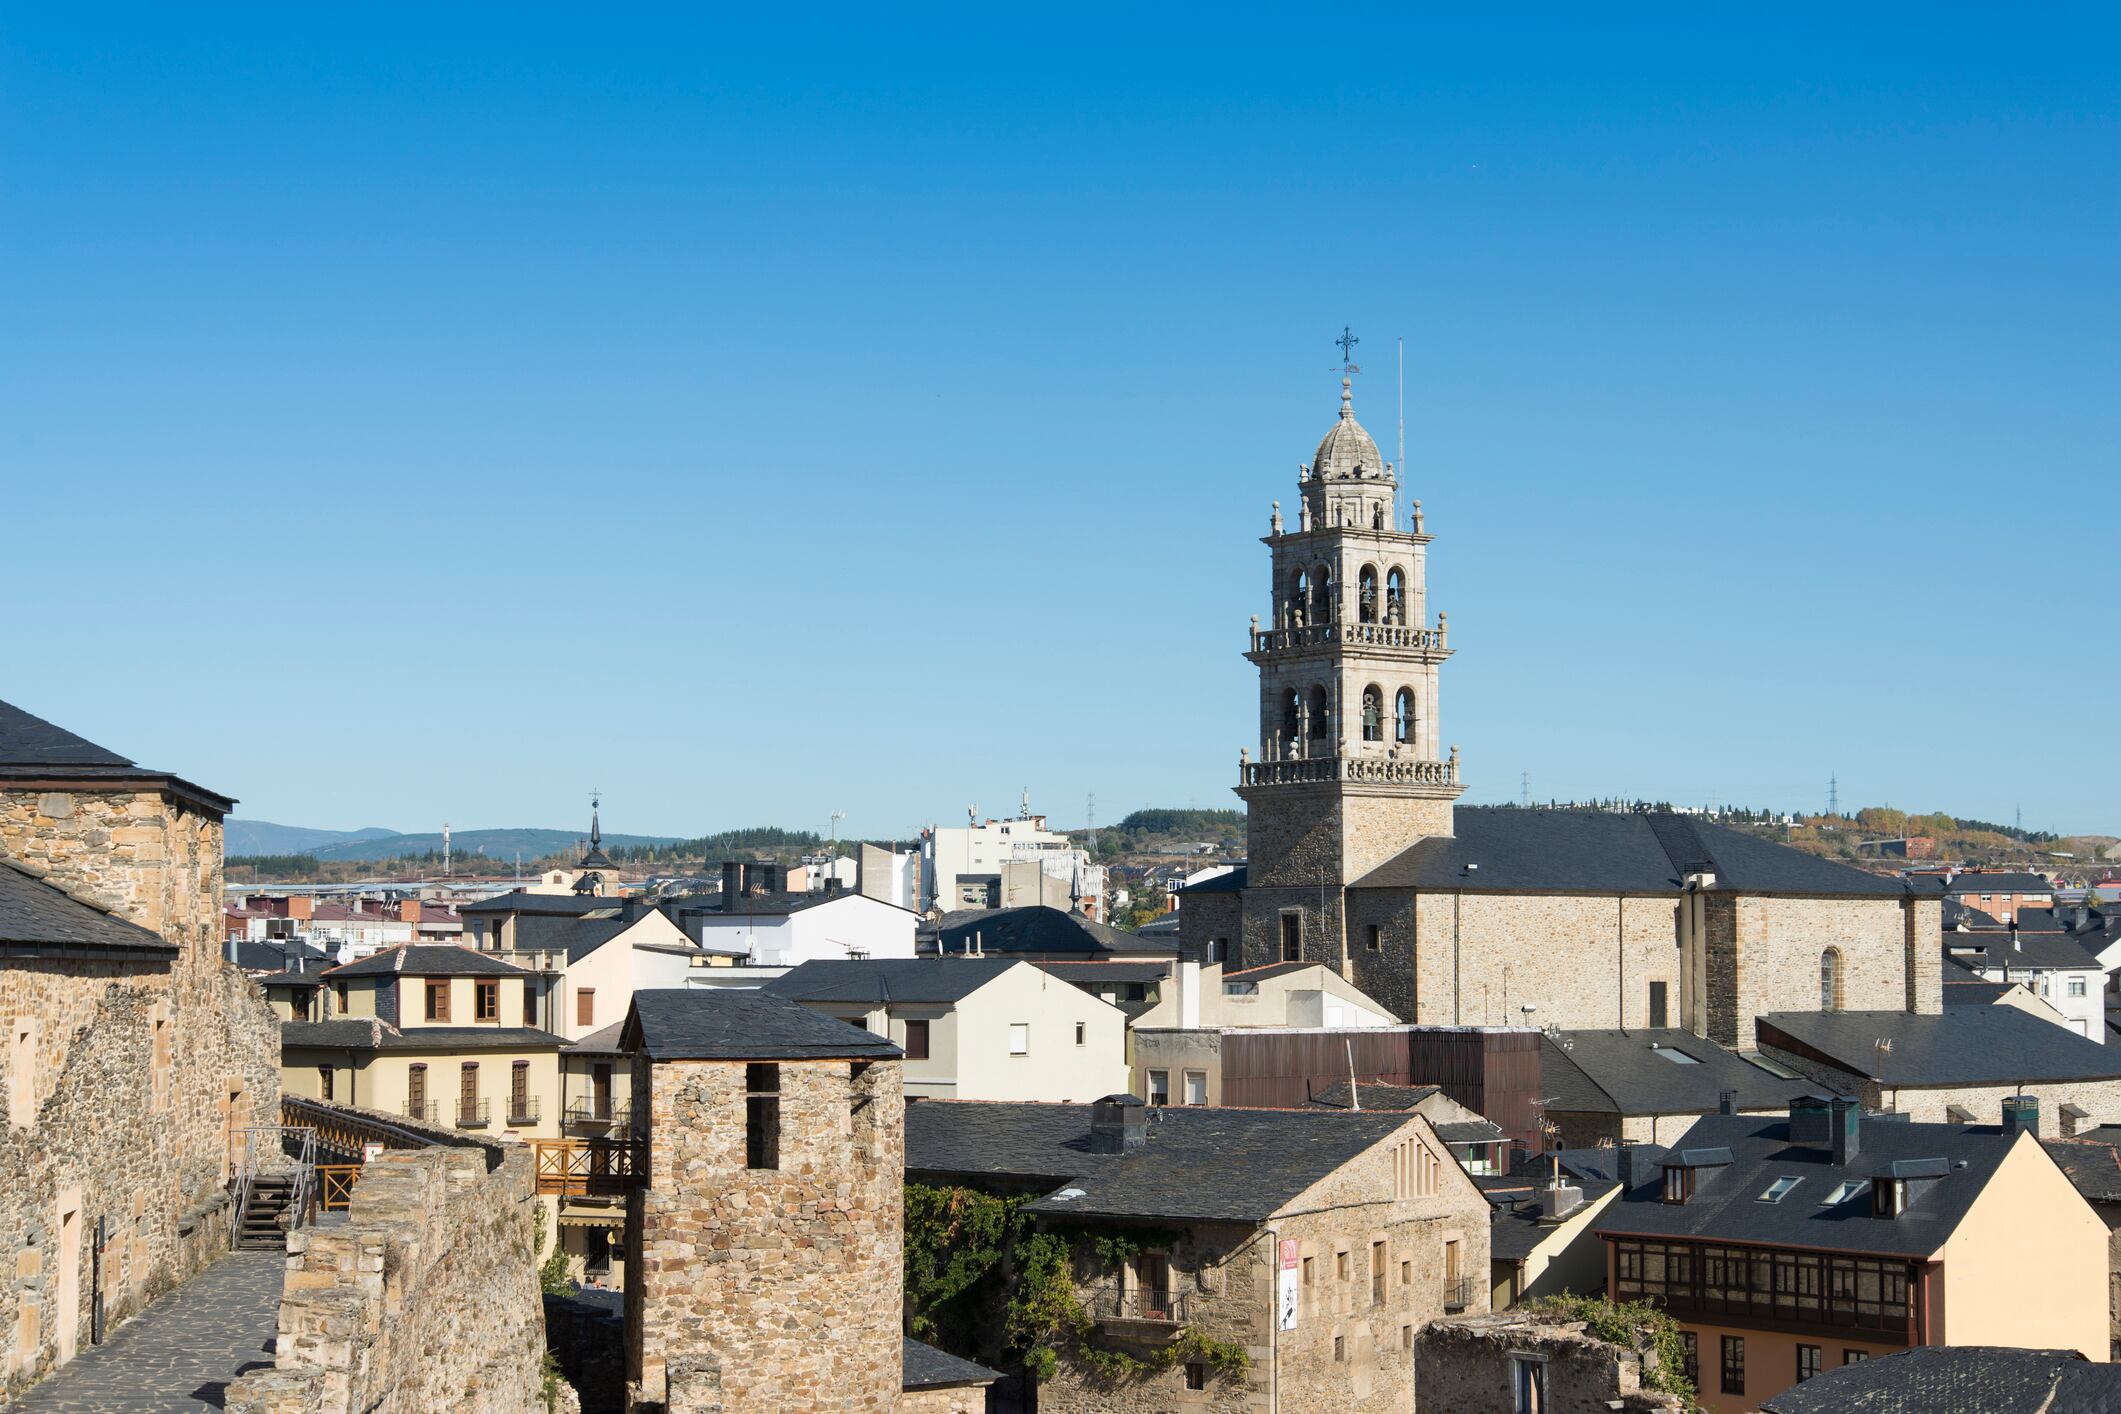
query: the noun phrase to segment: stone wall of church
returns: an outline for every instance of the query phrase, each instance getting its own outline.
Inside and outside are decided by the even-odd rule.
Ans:
[[[1338,970],[1342,963],[1341,910],[1345,892],[1332,886],[1323,890],[1316,886],[1248,889],[1244,892],[1241,940],[1242,961],[1228,966],[1225,972],[1282,961],[1282,914],[1295,913],[1300,920],[1300,960],[1320,963]]]
[[[1351,884],[1427,837],[1453,835],[1453,799],[1443,796],[1429,798],[1395,794],[1350,793],[1343,803],[1343,854],[1347,879]]]
[[[1338,800],[1331,788],[1258,788],[1247,795],[1248,884],[1254,888],[1338,886],[1341,882],[1341,812]]]
[[[1906,1010],[1908,1002],[1908,921],[1901,897],[1805,898],[1737,895],[1728,913],[1728,932],[1724,929],[1725,910],[1711,908],[1707,954],[1712,993],[1722,972],[1731,977],[1731,1009],[1721,1012],[1713,1005],[1711,1039],[1746,1050],[1756,1045],[1754,1018],[1775,1012],[1815,1012],[1822,1009],[1822,955],[1830,948],[1838,951],[1841,980],[1840,1010]],[[1930,933],[1931,945],[1917,956],[1941,967],[1941,933]]]
[[[221,822],[157,792],[0,792],[0,852],[49,883],[159,933],[180,951],[167,960],[14,959],[0,973],[0,1089],[23,1106],[0,1136],[0,1231],[16,1235],[15,1280],[0,1290],[0,1394],[19,1390],[88,1344],[93,1318],[91,1269],[100,1221],[105,1323],[122,1320],[226,1250],[230,1220],[226,1182],[242,1125],[278,1122],[279,1028],[260,990],[219,958]]]
[[[1240,966],[1244,910],[1242,892],[1233,890],[1225,892],[1187,893],[1180,911],[1182,957],[1202,964],[1212,960],[1223,963],[1228,971]],[[1208,944],[1218,938],[1226,943],[1221,956],[1213,959],[1208,958]]]

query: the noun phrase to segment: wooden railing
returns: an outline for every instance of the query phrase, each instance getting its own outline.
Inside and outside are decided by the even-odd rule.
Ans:
[[[627,1140],[591,1139],[534,1140],[537,1192],[565,1196],[622,1196],[642,1183],[645,1158],[642,1146]]]
[[[319,1207],[326,1211],[341,1211],[349,1207],[352,1189],[359,1179],[363,1166],[359,1163],[318,1165],[315,1170],[318,1183],[317,1194]]]

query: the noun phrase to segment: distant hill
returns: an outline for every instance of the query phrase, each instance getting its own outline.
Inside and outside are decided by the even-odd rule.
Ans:
[[[232,856],[288,855],[308,853],[332,845],[393,837],[400,832],[380,827],[370,827],[353,831],[338,831],[283,825],[270,822],[232,818],[225,821],[225,854]]]
[[[319,830],[232,819],[227,822],[225,852],[228,857],[305,854],[319,860],[368,861],[439,854],[444,846],[440,832],[408,834],[373,828],[349,832]],[[500,862],[512,861],[519,851],[525,862],[576,849],[585,834],[580,830],[524,828],[452,831],[450,846],[459,859],[481,856]],[[602,837],[607,850],[631,846],[669,845],[676,837],[607,834]]]

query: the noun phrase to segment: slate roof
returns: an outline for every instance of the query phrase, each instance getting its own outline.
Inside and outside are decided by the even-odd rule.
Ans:
[[[1761,1043],[1823,1062],[1889,1086],[1915,1088],[2013,1084],[2023,1082],[2121,1078],[2121,1061],[2105,1046],[2012,1006],[1951,1006],[1940,1015],[1915,1015],[1899,1011],[1764,1014],[1758,1018]],[[1873,1043],[1890,1039],[1892,1049],[1881,1054]]]
[[[2001,919],[1976,907],[1947,898],[1943,902],[1941,916],[1943,927],[1948,932],[1956,931],[1963,922],[1969,930],[2004,928]]]
[[[1501,1127],[1485,1119],[1472,1121],[1442,1121],[1434,1124],[1439,1137],[1448,1145],[1500,1143],[1507,1137]]]
[[[1859,1121],[1859,1153],[1846,1165],[1835,1165],[1826,1147],[1790,1144],[1787,1117],[1709,1115],[1693,1123],[1666,1160],[1691,1152],[1727,1149],[1730,1163],[1697,1171],[1695,1195],[1683,1204],[1662,1201],[1661,1172],[1620,1195],[1594,1225],[1599,1233],[1692,1238],[1877,1254],[1928,1255],[1944,1245],[2020,1136],[1993,1126],[1919,1124],[1868,1116]],[[1830,1207],[1823,1200],[1844,1180],[1866,1180],[1897,1161],[1942,1159],[1949,1165],[1942,1178],[1910,1189],[1910,1205],[1899,1218],[1875,1218],[1868,1189]],[[1772,1182],[1785,1176],[1799,1180],[1778,1202],[1759,1201]]]
[[[1171,957],[1177,949],[1168,941],[1146,939],[1059,908],[1037,905],[1002,909],[964,910],[944,915],[938,932],[942,949],[958,953],[976,935],[984,953],[1095,958],[1135,955]]]
[[[372,1018],[334,1018],[320,1022],[288,1021],[281,1023],[283,1048],[358,1050],[404,1050],[426,1052],[557,1049],[566,1045],[566,1038],[538,1028],[482,1026],[420,1026],[403,1029]]]
[[[2121,1151],[2115,1147],[2121,1136],[2109,1129],[2091,1131],[2073,1138],[2043,1141],[2043,1146],[2088,1201],[2100,1203],[2121,1203]],[[2103,1132],[2107,1138],[2094,1137]]]
[[[1363,1082],[1354,1095],[1362,1110],[1395,1111],[1409,1111],[1428,1098],[1441,1092],[1441,1087],[1434,1085],[1405,1086],[1380,1082]],[[1351,1090],[1355,1089],[1353,1082],[1341,1082],[1323,1090],[1311,1098],[1309,1103],[1314,1106],[1337,1109],[1351,1109]]]
[[[2087,1362],[2079,1352],[1980,1346],[1922,1346],[1830,1369],[1763,1402],[1763,1414],[2113,1414],[2121,1409],[2121,1365]]]
[[[2060,931],[2032,932],[2021,931],[2015,938],[2007,932],[1957,933],[1946,934],[1946,947],[1953,952],[1967,955],[1968,961],[1992,969],[2099,970],[2099,962],[2074,936]]]
[[[1561,1224],[1542,1221],[1535,1200],[1549,1180],[1548,1156],[1538,1156],[1537,1172],[1528,1169],[1508,1175],[1475,1175],[1474,1181],[1491,1203],[1491,1260],[1522,1261],[1555,1234]],[[1582,1190],[1584,1205],[1591,1206],[1619,1187],[1616,1178],[1587,1177],[1564,1172]]]
[[[357,961],[329,969],[329,975],[335,979],[350,977],[397,974],[419,976],[531,976],[528,970],[497,957],[455,944],[401,944],[381,950]]]
[[[1990,873],[1967,871],[1954,876],[1945,888],[1948,894],[1958,895],[1974,893],[2053,893],[2054,885],[2040,875],[2023,871],[2009,871]]]
[[[0,954],[19,956],[89,955],[159,962],[174,956],[179,950],[160,935],[116,916],[110,911],[84,901],[45,881],[7,858],[0,856]]]
[[[548,894],[517,890],[458,906],[460,915],[506,913],[575,916],[602,909],[619,909],[623,914],[630,906],[639,907],[635,900],[568,894]]]
[[[260,941],[240,940],[235,944],[237,967],[250,972],[283,971],[301,962],[320,963],[328,962],[330,956],[322,949],[293,939]]]
[[[763,991],[795,1000],[852,1003],[956,1003],[1022,963],[1014,958],[942,957],[807,961],[765,985]]]
[[[0,765],[133,767],[133,761],[6,702],[0,702]]]
[[[637,990],[623,1036],[628,1049],[639,1049],[656,1061],[704,1059],[897,1059],[903,1054],[896,1045],[861,1028],[824,1015],[794,1001],[753,989],[691,988]]]
[[[1000,1373],[908,1337],[902,1336],[902,1391],[990,1384],[1001,1378]]]
[[[1542,1038],[1543,1089],[1551,1096],[1550,1112],[1585,1112],[1633,1115],[1712,1113],[1718,1109],[1723,1090],[1736,1090],[1739,1110],[1785,1109],[1792,1098],[1819,1092],[1818,1082],[1802,1077],[1784,1079],[1733,1051],[1679,1028],[1568,1031]],[[1666,1059],[1662,1052],[1691,1057],[1696,1065]]]
[[[1241,980],[1255,982],[1271,979],[1323,965],[1317,962],[1281,961],[1223,973],[1225,981]]]
[[[565,1048],[569,1053],[590,1054],[624,1054],[621,1039],[625,1022],[621,1020],[569,1043]]]
[[[1903,896],[1908,890],[1903,879],[1870,874],[1727,827],[1679,815],[1459,806],[1455,814],[1454,836],[1425,838],[1356,882],[1356,886],[1472,891],[1676,894],[1686,873],[1705,868],[1716,874],[1716,891],[1815,896]]]
[[[1054,976],[1082,987],[1101,982],[1137,982],[1146,984],[1165,980],[1173,973],[1174,961],[1165,959],[1068,961],[1047,959],[1034,963]]]
[[[1181,886],[1180,893],[1232,893],[1241,891],[1247,886],[1248,866],[1241,864],[1234,867],[1231,871],[1194,884]]]
[[[1131,1154],[1096,1154],[1089,1150],[1090,1105],[924,1100],[907,1104],[905,1165],[909,1173],[1027,1184],[1050,1192],[1027,1206],[1032,1211],[1081,1217],[1157,1218],[1178,1221],[1261,1222],[1339,1167],[1419,1119],[1408,1114],[1164,1106],[1148,1122],[1144,1147]]]

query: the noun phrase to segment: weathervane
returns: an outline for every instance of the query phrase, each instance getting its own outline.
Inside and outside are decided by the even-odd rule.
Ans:
[[[1349,327],[1344,325],[1343,334],[1334,343],[1342,350],[1343,362],[1340,369],[1345,379],[1362,371],[1352,360],[1352,350],[1360,341],[1358,337],[1352,335]]]

